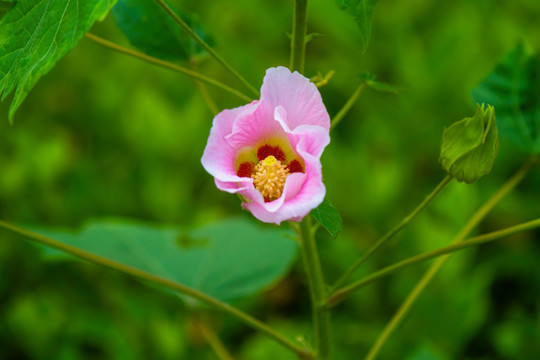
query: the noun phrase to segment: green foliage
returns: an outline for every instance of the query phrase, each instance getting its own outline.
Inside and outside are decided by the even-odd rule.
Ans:
[[[204,50],[158,5],[156,1],[140,0],[118,0],[112,11],[118,25],[132,44],[144,52],[149,55],[167,60],[187,60],[197,55],[203,54]],[[213,42],[198,22],[195,17],[174,10],[204,41],[211,43]]]
[[[90,223],[80,232],[75,234],[63,232],[40,230],[41,234],[111,260],[154,274],[193,288],[224,301],[252,294],[262,289],[278,279],[287,271],[295,257],[297,249],[295,242],[288,238],[287,232],[281,229],[262,228],[244,220],[236,219],[208,225],[191,231],[183,231],[173,228],[160,228],[133,222],[102,221]],[[55,257],[64,254],[49,249],[46,253]]]
[[[372,19],[375,3],[376,5],[377,0],[337,0],[338,6],[343,10],[353,17],[358,26],[360,30],[360,36],[362,44],[364,51],[367,49],[371,35]]]
[[[434,349],[433,347],[426,344],[413,351],[410,356],[404,360],[449,360],[450,358],[445,354]]]
[[[540,58],[527,49],[523,44],[519,44],[499,63],[488,77],[471,92],[474,102],[492,104],[496,109],[501,136],[510,139],[521,148],[531,153],[540,154]]]
[[[323,202],[315,209],[311,211],[311,215],[328,231],[333,238],[336,238],[339,233],[342,229],[342,219],[339,213],[333,206],[331,202],[326,198],[325,198]]]
[[[441,169],[437,161],[442,126],[470,113],[470,90],[491,71],[487,65],[523,38],[538,45],[540,6],[537,0],[509,2],[465,1],[443,3],[421,0],[416,2],[380,1],[377,5],[377,37],[384,38],[363,55],[355,23],[331,1],[310,1],[308,30],[326,34],[308,45],[306,75],[335,68],[335,77],[320,91],[329,113],[335,115],[358,85],[357,73],[369,70],[385,81],[406,86],[408,93],[390,97],[373,91],[364,91],[344,122],[332,131],[332,142],[322,156],[324,181],[333,203],[347,223],[337,241],[321,241],[329,235],[317,231],[321,259],[327,281],[336,280],[359,256],[441,180]],[[92,218],[106,215],[127,216],[157,223],[199,224],[240,213],[238,198],[216,190],[213,179],[201,168],[200,159],[213,120],[193,82],[170,72],[83,41],[48,75],[44,77],[16,113],[17,126],[10,126],[5,120],[9,104],[0,102],[0,218],[11,222],[43,226],[74,226]],[[214,359],[212,351],[194,330],[177,298],[102,268],[79,261],[43,261],[31,244],[0,235],[0,296],[2,300],[0,322],[0,358],[13,359]],[[540,281],[540,246],[537,233],[530,232],[454,256],[440,272],[384,349],[379,359],[407,359],[425,352],[453,359],[535,359],[540,352]],[[174,0],[173,4],[185,4],[220,36],[220,53],[253,82],[260,84],[266,68],[288,62],[289,46],[283,34],[291,28],[291,2],[239,0],[233,4],[222,0],[191,2]],[[472,213],[502,185],[522,161],[515,148],[504,146],[490,175],[474,186],[454,182],[392,243],[364,265],[356,276],[361,277],[394,262],[447,244]],[[429,264],[418,264],[361,290],[332,310],[335,359],[361,359]],[[311,313],[303,269],[300,263],[276,288],[234,303],[294,339],[302,333],[310,343]],[[488,232],[538,216],[539,166],[491,213],[478,231]],[[276,345],[234,319],[214,313],[215,330],[236,359],[281,357]],[[207,88],[220,110],[243,104],[217,89]],[[111,15],[95,29],[108,40],[122,37]],[[215,61],[201,63],[200,71],[224,80],[232,78]],[[500,109],[496,107],[497,123],[501,126]]]
[[[0,19],[10,10],[13,5],[13,0],[2,0],[4,1],[0,1]]]
[[[476,111],[473,117],[466,118],[454,123],[444,131],[442,141],[440,158],[439,160],[445,170],[459,181],[464,181],[469,184],[474,182],[491,171],[494,161],[498,154],[499,148],[499,143],[497,126],[495,120],[495,115],[493,107],[489,105],[484,110],[484,106],[477,105]]]
[[[76,0],[19,0],[6,14],[0,21],[0,87],[1,101],[14,91],[14,95],[9,112],[9,119],[12,124],[14,114],[28,93],[42,75],[46,74],[70,49],[74,47],[95,21],[100,20],[105,16],[116,0],[90,0],[86,1]]]
[[[392,93],[393,94],[398,94],[404,90],[396,85],[394,85],[376,80],[376,75],[366,72],[361,74],[361,77],[365,84],[376,91]]]

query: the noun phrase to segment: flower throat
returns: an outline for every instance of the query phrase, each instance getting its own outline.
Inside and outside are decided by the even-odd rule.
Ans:
[[[289,173],[289,171],[286,166],[281,163],[281,161],[277,160],[274,156],[270,155],[256,165],[254,169],[254,174],[251,176],[254,180],[254,187],[262,194],[265,199],[278,199],[282,194],[286,178]]]

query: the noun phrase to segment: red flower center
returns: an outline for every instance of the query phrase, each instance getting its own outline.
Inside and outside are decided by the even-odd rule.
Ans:
[[[289,174],[299,172],[304,173],[304,168],[301,162],[297,159],[292,157],[288,160],[286,154],[279,145],[264,144],[257,148],[256,154],[258,162],[250,161],[241,162],[237,167],[236,173],[240,177],[250,177],[254,179],[254,187],[263,195],[265,202],[269,202],[279,198],[282,194],[286,178]]]

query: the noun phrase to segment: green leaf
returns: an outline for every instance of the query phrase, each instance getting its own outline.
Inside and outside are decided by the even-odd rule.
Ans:
[[[532,153],[540,154],[540,60],[538,56],[533,54],[521,44],[514,49],[499,63],[488,77],[472,91],[473,100],[478,103],[488,103],[494,106],[497,114],[497,122],[501,136],[514,142],[522,149]]]
[[[281,228],[273,228],[257,226],[246,220],[234,219],[201,227],[190,231],[185,231],[174,228],[161,228],[135,222],[101,221],[90,223],[79,233],[72,233],[38,230],[43,235],[117,262],[154,274],[193,288],[224,301],[252,294],[273,283],[287,271],[295,257],[298,245],[289,238],[291,234]],[[48,250],[46,254],[64,257],[69,256],[54,250]]]
[[[329,232],[331,236],[335,239],[339,233],[342,229],[342,221],[341,217],[339,213],[333,206],[329,200],[325,198],[325,200],[315,209],[311,211],[311,215]]]
[[[133,45],[145,53],[152,56],[167,60],[186,60],[206,52],[161,8],[155,0],[118,0],[112,11],[118,25]],[[212,40],[194,17],[177,11],[173,6],[169,5],[205,42],[212,44]]]
[[[364,52],[367,48],[371,36],[372,18],[373,13],[375,4],[376,4],[377,0],[336,0],[339,8],[343,10],[353,17],[358,26],[360,30],[360,35]]]
[[[400,87],[388,83],[377,81],[375,75],[368,72],[365,72],[360,75],[363,80],[367,86],[377,91],[391,93],[396,95],[405,90]]]
[[[15,1],[13,0],[2,0],[4,1],[0,1],[0,19],[14,6],[13,2]]]
[[[0,21],[0,93],[2,101],[14,90],[14,95],[9,112],[9,119],[12,124],[14,114],[30,90],[42,75],[46,74],[70,49],[74,47],[95,21],[100,20],[105,16],[116,0],[18,0]]]

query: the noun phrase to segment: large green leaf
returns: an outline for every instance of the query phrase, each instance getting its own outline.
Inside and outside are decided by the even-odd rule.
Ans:
[[[540,153],[540,58],[533,54],[521,44],[514,49],[497,65],[493,71],[472,93],[473,100],[478,103],[486,103],[494,106],[498,125],[501,136],[513,141],[521,148],[532,153]]]
[[[371,35],[372,19],[375,3],[376,5],[377,0],[336,0],[339,8],[345,11],[350,15],[351,15],[359,27],[362,44],[364,50],[367,49]]]
[[[133,45],[149,55],[167,60],[185,60],[189,59],[193,56],[205,52],[154,0],[118,0],[112,11],[118,25]],[[201,38],[207,42],[213,43],[197,20],[193,17],[175,10],[175,11]]]
[[[74,46],[89,29],[96,20],[101,20],[116,0],[18,0],[0,21],[0,93],[2,101],[14,90],[14,96],[9,112],[10,123],[16,111],[30,90],[42,75],[46,74],[53,66],[61,58]]]
[[[168,279],[196,289],[224,301],[251,294],[260,290],[274,282],[287,271],[295,257],[298,245],[289,238],[290,234],[281,228],[260,227],[246,220],[234,219],[201,227],[190,231],[185,231],[174,228],[160,228],[135,222],[103,221],[89,223],[80,233],[72,233],[38,230],[41,234],[92,253]],[[56,257],[64,254],[57,251],[47,251],[48,255]]]

